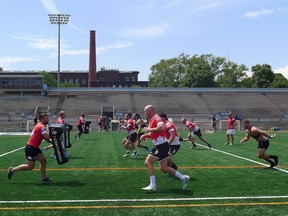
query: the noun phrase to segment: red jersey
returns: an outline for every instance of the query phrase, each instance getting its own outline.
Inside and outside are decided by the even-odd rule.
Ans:
[[[175,126],[172,122],[168,121],[166,121],[166,137],[168,141],[171,136],[170,131],[173,130],[174,130],[175,134],[175,138],[174,139],[170,145],[178,145],[180,144],[179,139],[179,137]]]
[[[56,124],[64,124],[64,119],[63,119],[60,117],[59,117],[56,122]]]
[[[236,121],[233,117],[228,117],[228,129],[234,129],[234,125]]]
[[[199,130],[199,127],[197,125],[192,122],[188,121],[187,120],[185,124],[188,129],[192,132],[192,131],[195,132]]]
[[[35,148],[39,148],[39,147],[41,143],[44,138],[43,134],[48,133],[46,126],[41,123],[40,121],[34,128],[28,141],[27,144]]]
[[[84,123],[84,118],[81,116],[80,116],[77,122],[77,126],[82,126]]]
[[[130,135],[134,133],[135,131],[135,126],[134,122],[132,118],[131,118],[127,121],[126,125],[128,126],[127,129],[127,130]]]
[[[152,140],[153,145],[157,145],[162,144],[166,142],[167,142],[166,135],[166,130],[162,130],[164,131],[154,132],[150,132],[150,136]],[[161,118],[158,114],[155,114],[150,120],[148,126],[150,128],[155,128],[159,125],[158,124],[162,122],[164,124]]]

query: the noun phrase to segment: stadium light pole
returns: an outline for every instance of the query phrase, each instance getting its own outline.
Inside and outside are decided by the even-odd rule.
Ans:
[[[58,26],[58,65],[57,82],[57,86],[59,89],[60,85],[60,25],[63,24],[68,24],[70,15],[68,14],[48,14],[49,18],[51,24],[57,24]]]

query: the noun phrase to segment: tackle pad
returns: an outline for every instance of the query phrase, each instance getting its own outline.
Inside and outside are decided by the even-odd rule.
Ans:
[[[66,131],[66,126],[63,124],[50,124],[49,127],[49,131],[56,158],[59,165],[62,164],[69,162],[70,154],[66,151],[67,135],[65,137]]]

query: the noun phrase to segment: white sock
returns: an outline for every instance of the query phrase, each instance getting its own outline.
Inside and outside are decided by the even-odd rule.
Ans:
[[[155,186],[156,186],[156,180],[155,176],[150,176],[150,185]]]
[[[185,178],[185,175],[182,174],[177,171],[176,170],[175,176],[182,180],[186,179]]]

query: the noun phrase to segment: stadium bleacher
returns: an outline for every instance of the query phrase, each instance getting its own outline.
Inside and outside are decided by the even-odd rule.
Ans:
[[[66,111],[66,118],[76,124],[76,121],[80,113],[85,112],[87,120],[90,119],[95,127],[98,116],[101,114],[103,106],[113,106],[114,110],[114,118],[120,118],[119,113],[131,112],[133,113],[138,112],[144,116],[143,109],[147,104],[154,104],[158,112],[165,112],[169,116],[173,118],[175,122],[180,122],[181,118],[185,117],[199,122],[204,121],[209,121],[209,117],[211,113],[221,113],[231,110],[235,115],[239,115],[257,121],[267,122],[271,121],[275,127],[276,123],[283,128],[287,123],[285,116],[288,112],[288,89],[198,89],[191,88],[187,89],[157,88],[159,89],[141,88],[84,88],[78,89],[65,88],[61,89],[49,89],[47,97],[43,96],[20,96],[6,95],[0,97],[0,115],[1,125],[5,125],[5,122],[11,122],[24,123],[31,119],[34,115],[35,107],[39,106],[50,107],[49,111],[52,118],[50,118],[52,123],[57,116],[60,110]],[[5,126],[0,126],[0,130],[5,130]],[[17,130],[22,127],[18,125]],[[223,116],[218,116],[219,120]]]

